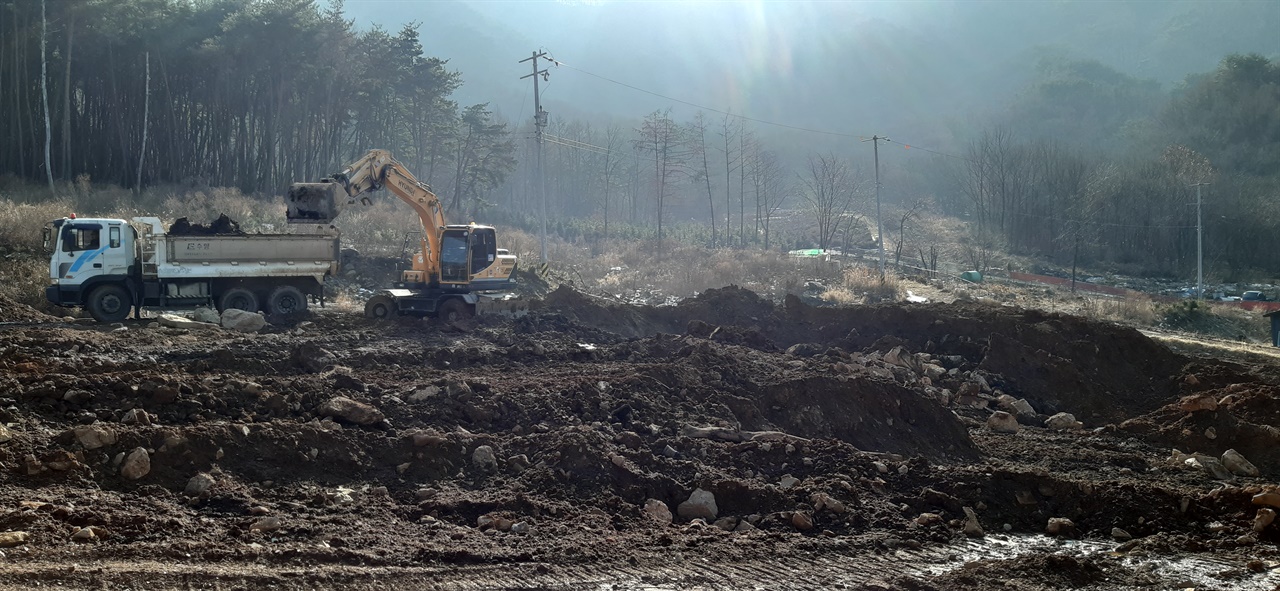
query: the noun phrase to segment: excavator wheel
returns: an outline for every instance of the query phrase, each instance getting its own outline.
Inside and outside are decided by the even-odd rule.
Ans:
[[[441,304],[437,312],[438,318],[443,321],[449,323],[457,322],[471,317],[474,313],[470,306],[463,300],[455,297],[447,300]]]
[[[397,308],[395,300],[389,295],[382,294],[374,296],[367,301],[365,308],[365,315],[369,318],[381,320],[397,314]]]

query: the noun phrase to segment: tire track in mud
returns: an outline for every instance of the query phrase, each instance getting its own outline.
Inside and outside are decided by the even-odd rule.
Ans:
[[[976,561],[1002,562],[1049,550],[1072,556],[1106,556],[1118,568],[1135,568],[1143,564],[1155,564],[1166,583],[1227,591],[1270,588],[1280,584],[1280,571],[1272,564],[1269,571],[1242,578],[1222,575],[1243,565],[1218,556],[1168,557],[1124,557],[1111,554],[1112,545],[1101,541],[1060,541],[1038,536],[993,536],[923,549],[901,549],[882,553],[802,555],[729,561],[694,556],[668,564],[613,565],[526,563],[476,566],[412,567],[364,567],[345,565],[285,566],[260,563],[213,563],[185,564],[150,561],[98,561],[83,563],[63,561],[12,562],[0,566],[0,590],[28,588],[37,580],[47,586],[86,583],[104,587],[142,583],[145,588],[223,588],[243,584],[284,589],[339,585],[347,589],[406,588],[457,591],[490,591],[520,589],[568,591],[705,591],[725,589],[774,590],[824,589],[898,589],[908,580],[925,581]]]

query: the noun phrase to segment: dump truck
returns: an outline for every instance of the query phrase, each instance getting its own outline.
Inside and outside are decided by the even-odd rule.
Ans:
[[[77,218],[73,215],[47,223],[44,229],[44,245],[51,254],[47,299],[57,306],[86,308],[92,317],[101,322],[118,322],[144,307],[171,308],[214,307],[220,311],[230,308],[286,315],[306,310],[309,298],[323,304],[323,280],[339,272],[340,238],[336,230],[312,233],[272,234],[167,232],[159,217],[138,217],[130,219]]]
[[[427,184],[416,179],[405,166],[385,150],[375,149],[349,165],[342,171],[315,183],[293,183],[286,197],[287,219],[290,224],[329,224],[346,208],[356,203],[370,204],[369,194],[383,188],[411,207],[418,216],[421,227],[418,252],[413,256],[411,268],[403,270],[399,281],[369,298],[365,307],[366,316],[379,319],[395,315],[435,317],[451,322],[476,314],[520,315],[526,310],[523,301],[510,299],[510,294],[494,295],[515,288],[517,257],[497,247],[497,233],[494,227],[477,224],[447,224],[441,202]]]

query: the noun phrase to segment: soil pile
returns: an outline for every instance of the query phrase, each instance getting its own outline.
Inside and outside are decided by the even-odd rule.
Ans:
[[[286,590],[351,584],[379,587],[463,586],[506,589],[530,580],[545,588],[580,588],[607,579],[621,589],[711,587],[944,589],[956,586],[1127,589],[1152,579],[1127,557],[1155,553],[1212,557],[1219,566],[1203,576],[1218,589],[1274,587],[1277,525],[1259,523],[1254,496],[1274,490],[1275,458],[1248,438],[1280,415],[1280,388],[1264,372],[1179,358],[1131,331],[1072,318],[976,304],[819,309],[791,299],[780,307],[733,286],[666,307],[620,306],[561,287],[520,320],[481,318],[464,326],[409,319],[378,322],[325,310],[305,323],[248,336],[219,330],[192,332],[131,321],[122,332],[99,326],[18,327],[0,331],[0,531],[15,533],[0,571],[26,581],[93,586],[269,584]],[[1085,538],[1110,551],[1065,559],[1041,548],[1017,558],[996,546],[963,570],[960,549],[983,543],[982,532],[1038,538],[1051,518],[1071,520],[1054,535]],[[1261,476],[1219,475],[1168,460],[1170,440],[1184,441],[1208,427],[1218,430],[1197,452],[1233,449],[1256,459]],[[1215,396],[1216,410],[1182,411],[1183,397],[1203,392]],[[181,566],[182,581],[149,563]],[[1072,411],[1093,430],[1051,414]]]
[[[243,235],[239,223],[225,214],[221,215],[207,226],[199,223],[193,224],[185,217],[178,218],[168,229],[168,234],[173,235]]]
[[[23,304],[5,296],[0,295],[0,323],[6,323],[15,322],[19,323],[40,322],[52,322],[57,320],[57,318],[44,313],[28,305]]]

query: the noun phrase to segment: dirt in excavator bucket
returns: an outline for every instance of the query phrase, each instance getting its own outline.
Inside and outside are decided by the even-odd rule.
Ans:
[[[287,211],[287,222],[292,223],[327,223],[333,220],[338,214],[340,210],[340,204],[348,198],[338,183],[295,183],[290,187],[286,197]]]

